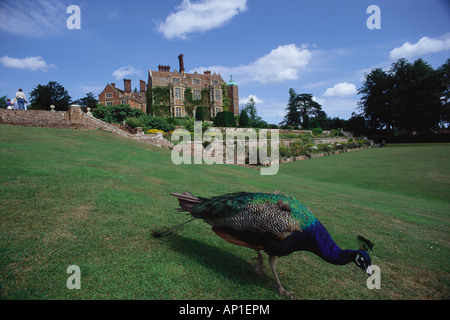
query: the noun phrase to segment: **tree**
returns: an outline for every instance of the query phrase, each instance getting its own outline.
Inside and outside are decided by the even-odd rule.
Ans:
[[[300,114],[301,120],[302,128],[310,128],[310,117],[314,117],[322,115],[321,105],[317,102],[313,100],[313,94],[299,94],[297,97],[298,109]]]
[[[295,126],[299,126],[301,124],[303,128],[310,128],[310,121],[311,117],[315,117],[316,123],[319,123],[325,119],[326,119],[326,114],[322,109],[320,104],[313,100],[313,94],[297,94],[292,87],[289,91],[289,100],[287,108],[285,109],[287,112],[284,119],[280,124]]]
[[[445,105],[442,98],[445,94],[445,83],[443,73],[434,69],[422,59],[417,59],[413,64],[404,59],[400,59],[393,63],[390,70],[386,72],[379,68],[372,70],[365,78],[364,82],[358,93],[363,95],[359,103],[360,108],[370,130],[375,131],[386,130],[389,135],[398,132],[423,134],[432,129],[437,129],[445,116]],[[446,68],[443,66],[441,71]]]
[[[5,109],[7,108],[7,96],[2,96],[4,97],[0,97],[0,108]]]
[[[353,112],[352,115],[348,121],[347,130],[352,132],[355,136],[360,136],[366,133],[366,126],[364,117],[361,116]]]
[[[300,119],[301,115],[299,110],[298,109],[298,100],[297,98],[298,96],[293,88],[289,88],[289,101],[287,106],[285,110],[287,111],[287,112],[284,119],[280,124],[288,125],[293,126],[299,126],[300,124]]]
[[[359,89],[358,93],[363,95],[358,104],[364,118],[368,120],[367,123],[368,128],[372,130],[379,130],[386,126],[387,132],[392,132],[394,125],[394,116],[389,96],[392,85],[391,76],[380,68],[377,68],[372,70],[369,74],[365,75],[365,80],[362,87]]]
[[[442,83],[443,94],[441,98],[442,107],[441,118],[440,123],[441,127],[449,126],[450,122],[450,58],[445,63],[437,69],[438,75],[440,78],[441,85]]]
[[[239,126],[242,127],[248,127],[249,125],[249,117],[246,111],[242,109],[239,118]]]
[[[249,126],[255,128],[263,128],[267,127],[267,123],[259,116],[258,117],[257,111],[255,106],[256,102],[255,102],[253,97],[250,97],[249,101],[247,102],[241,110],[243,111],[245,110],[249,118]]]
[[[49,110],[51,105],[55,105],[55,110],[62,111],[68,110],[68,107],[71,103],[72,99],[67,90],[57,82],[51,81],[46,85],[38,84],[33,90],[30,94],[30,101],[34,109]]]
[[[98,105],[98,100],[97,100],[92,92],[88,92],[85,97],[74,101],[74,104],[77,104],[83,107],[88,108],[88,107],[92,109],[97,107]]]

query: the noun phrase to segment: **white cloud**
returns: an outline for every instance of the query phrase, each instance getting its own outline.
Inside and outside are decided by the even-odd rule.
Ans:
[[[67,30],[66,23],[67,16],[66,12],[67,6],[60,1],[52,0],[27,0],[15,1],[8,0],[4,1],[0,1],[0,21],[3,21],[0,25],[0,30],[6,32],[18,35],[33,37],[40,37],[50,35],[60,34],[65,30]]]
[[[331,88],[329,88],[325,91],[324,96],[328,97],[337,96],[347,96],[356,94],[357,92],[356,86],[354,84],[346,82],[342,82],[335,85]]]
[[[52,64],[48,64],[42,57],[38,56],[37,57],[31,56],[23,59],[8,57],[10,56],[4,56],[0,57],[0,61],[5,67],[17,69],[22,69],[34,71],[38,71],[39,70],[44,71],[48,71],[49,68],[56,68],[56,65]]]
[[[128,76],[139,75],[142,73],[140,70],[135,68],[131,66],[125,66],[127,67],[122,67],[116,70],[111,74],[118,80],[122,79]]]
[[[240,65],[235,67],[211,66],[206,68],[202,67],[197,69],[192,70],[189,72],[209,70],[224,75],[231,74],[237,83],[255,82],[264,83],[278,83],[290,80],[297,80],[301,73],[311,61],[313,53],[304,46],[298,47],[294,44],[290,44],[280,46],[266,55],[247,65]]]
[[[239,103],[240,105],[244,105],[248,103],[251,97],[252,98],[255,103],[256,104],[260,104],[265,102],[256,96],[257,95],[250,94],[249,93],[248,97],[244,97],[239,99]]]
[[[410,58],[418,56],[429,53],[433,53],[448,50],[450,50],[450,35],[447,35],[447,37],[443,39],[435,39],[424,36],[417,43],[413,44],[406,42],[401,47],[397,47],[390,51],[389,56],[393,60],[401,58]]]
[[[192,2],[189,0],[183,0],[181,4],[176,8],[176,12],[170,14],[165,21],[159,24],[158,29],[168,39],[177,38],[186,39],[188,33],[202,32],[217,28],[222,26],[228,22],[236,15],[246,10],[246,0],[229,0],[225,1],[221,0],[202,0],[198,2]]]

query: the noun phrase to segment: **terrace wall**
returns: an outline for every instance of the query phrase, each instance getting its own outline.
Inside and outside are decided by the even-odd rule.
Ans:
[[[169,149],[173,148],[173,144],[169,141],[159,135],[145,135],[142,131],[135,134],[129,133],[118,127],[95,118],[90,112],[85,113],[78,107],[70,107],[68,111],[25,110],[16,110],[0,109],[0,124],[5,124],[38,127],[46,127],[62,129],[100,130],[110,132],[123,137]]]

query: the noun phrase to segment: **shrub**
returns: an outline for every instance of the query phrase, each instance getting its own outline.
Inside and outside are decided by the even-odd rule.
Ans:
[[[281,158],[287,158],[291,157],[292,153],[291,154],[291,149],[287,147],[283,146],[279,146],[279,154]]]
[[[157,117],[149,115],[145,115],[141,117],[140,118],[144,124],[144,127],[148,129],[159,129],[159,130],[167,132],[172,131],[175,129],[175,125],[173,124],[168,123],[167,119],[162,117]]]
[[[312,129],[312,133],[317,136],[320,136],[322,134],[323,130],[323,129],[319,127],[317,128]]]
[[[194,119],[186,119],[184,123],[184,128],[190,132],[194,132]],[[202,124],[202,132],[205,132],[208,128],[212,126],[209,122],[203,121]]]
[[[341,136],[341,131],[337,129],[331,129],[330,134],[331,137],[340,136]]]
[[[331,145],[327,145],[323,147],[323,151],[328,152],[332,151],[333,147]]]
[[[125,120],[126,124],[133,128],[140,127],[145,127],[145,123],[143,122],[141,118],[130,117]]]
[[[234,114],[231,112],[227,111],[223,111],[218,113],[217,114],[214,121],[214,126],[217,127],[236,127],[236,123],[235,121]]]
[[[171,117],[167,118],[167,123],[175,125],[177,124],[177,120],[175,118]]]
[[[128,105],[114,105],[112,106],[99,106],[92,110],[92,114],[97,118],[104,121],[111,123],[120,123],[126,119],[131,117],[138,118],[145,115],[140,109],[132,108]]]
[[[204,111],[202,106],[198,106],[196,110],[196,114],[195,119],[198,121],[204,121]]]

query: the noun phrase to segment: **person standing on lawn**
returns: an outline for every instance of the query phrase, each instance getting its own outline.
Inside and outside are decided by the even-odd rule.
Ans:
[[[18,92],[16,93],[16,97],[19,108],[19,110],[25,110],[26,97],[21,88],[20,88]]]

